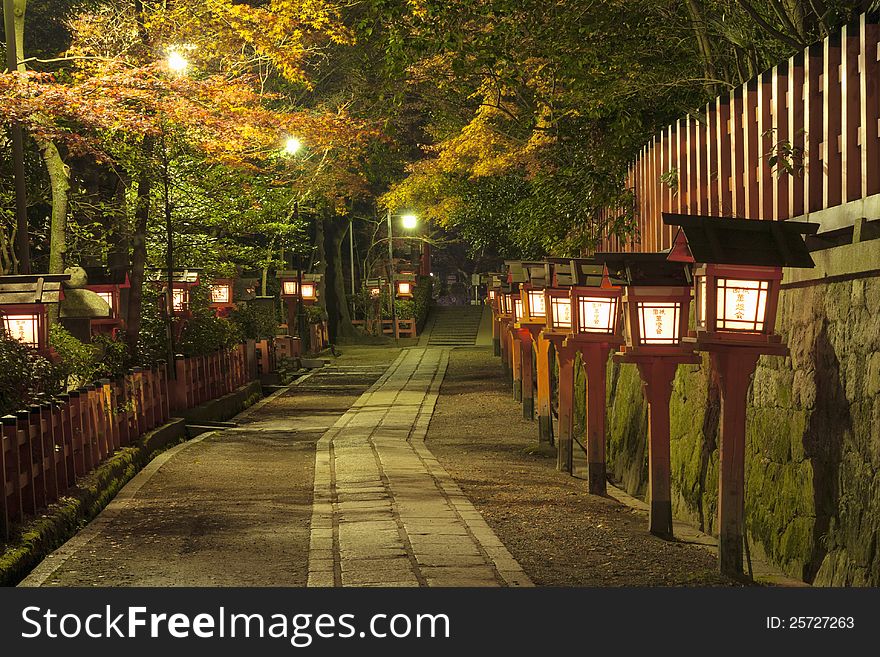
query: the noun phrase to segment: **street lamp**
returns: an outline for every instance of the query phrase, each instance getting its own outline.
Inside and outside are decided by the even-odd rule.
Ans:
[[[299,152],[302,147],[302,143],[297,137],[291,137],[286,140],[284,150],[286,154],[290,155],[294,155]]]
[[[180,75],[186,72],[189,66],[188,60],[177,50],[172,50],[168,55],[166,61],[169,69],[174,73]]]
[[[396,342],[399,338],[395,301],[395,276],[393,252],[393,235],[392,212],[389,208],[387,214],[388,248],[388,268],[390,285],[389,286],[389,298],[392,318],[392,332]],[[402,216],[402,224],[405,229],[410,230],[415,228],[417,224],[417,217],[413,214],[409,213]]]

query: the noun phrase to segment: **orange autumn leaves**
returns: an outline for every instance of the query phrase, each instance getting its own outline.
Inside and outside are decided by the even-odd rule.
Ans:
[[[63,143],[73,154],[88,153],[109,161],[147,135],[171,134],[209,162],[270,173],[279,184],[308,182],[309,191],[337,196],[358,196],[367,188],[358,166],[361,155],[379,134],[364,121],[352,117],[344,107],[302,108],[278,89],[308,89],[308,59],[328,43],[346,43],[351,39],[333,4],[319,0],[273,0],[258,8],[226,0],[196,0],[184,3],[144,3],[144,14],[135,15],[132,2],[110,2],[90,13],[79,14],[69,23],[74,42],[67,54],[68,65],[61,74],[0,74],[0,122],[20,121],[31,134]],[[185,75],[174,75],[164,62],[169,50],[182,46],[191,66]],[[295,134],[307,147],[294,161],[283,161],[281,153],[286,139]]]

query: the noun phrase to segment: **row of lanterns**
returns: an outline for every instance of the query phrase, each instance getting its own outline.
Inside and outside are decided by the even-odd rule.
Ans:
[[[546,344],[554,344],[559,366],[559,469],[572,472],[573,361],[579,353],[587,379],[586,455],[589,492],[605,495],[605,385],[607,361],[612,353],[615,361],[637,364],[649,406],[649,456],[650,532],[663,536],[672,535],[669,428],[669,402],[677,364],[703,362],[697,351],[708,352],[721,389],[722,409],[719,485],[719,559],[722,573],[742,574],[745,414],[748,387],[760,354],[786,355],[788,350],[775,330],[783,267],[813,267],[803,236],[817,232],[817,224],[663,214],[664,223],[678,228],[673,248],[663,253],[599,253],[589,259],[508,262],[504,274],[492,274],[487,298],[495,314],[496,354],[504,355],[514,374],[514,395],[522,398],[525,417],[533,417],[531,370],[532,346],[537,353],[539,431],[543,439],[550,426],[549,383],[545,383],[542,400],[542,381],[549,381]],[[690,326],[692,299],[694,322]]]

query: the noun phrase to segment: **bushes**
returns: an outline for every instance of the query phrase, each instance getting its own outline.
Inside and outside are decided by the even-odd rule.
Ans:
[[[36,351],[17,340],[10,337],[4,330],[0,330],[0,395],[0,415],[6,415],[25,408],[28,404],[33,403],[39,394],[54,395],[61,392],[58,373],[55,366],[47,359],[39,355]]]
[[[189,297],[189,308],[191,315],[186,321],[176,350],[186,356],[197,356],[209,354],[223,348],[231,347],[240,342],[244,339],[241,328],[231,320],[216,316],[214,311],[209,304],[209,289],[205,284],[191,289]]]
[[[278,322],[273,306],[248,303],[237,306],[229,312],[229,320],[237,326],[243,338],[258,340],[272,338],[277,334]]]

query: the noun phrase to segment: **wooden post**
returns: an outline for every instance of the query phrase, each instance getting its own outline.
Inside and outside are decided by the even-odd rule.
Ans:
[[[747,395],[751,376],[756,368],[759,351],[741,347],[732,347],[711,352],[713,368],[717,374],[721,395],[721,442],[719,450],[719,502],[718,506],[719,556],[720,571],[724,574],[736,577],[743,575],[744,499],[744,477],[746,410]]]
[[[551,408],[551,371],[550,354],[551,342],[543,337],[539,331],[534,337],[536,349],[537,399],[537,406],[539,437],[539,443],[551,443],[553,439],[553,428]]]
[[[510,334],[506,326],[503,322],[499,322],[500,340],[500,351],[502,371],[502,375],[506,381],[511,378],[509,339]]]
[[[574,396],[574,360],[576,352],[573,346],[568,345],[562,346],[561,341],[556,343],[556,351],[559,370],[558,381],[558,425],[557,448],[557,470],[571,474],[573,455],[573,418]]]
[[[492,317],[493,343],[493,352],[494,356],[502,356],[501,347],[501,330],[500,322],[493,310]]]
[[[46,504],[57,501],[60,496],[59,476],[57,467],[56,442],[52,417],[53,411],[51,402],[44,402],[39,405],[39,427],[43,448],[43,468],[46,485]]]
[[[87,471],[85,463],[86,457],[83,438],[83,417],[81,395],[80,390],[75,390],[68,393],[71,418],[71,433],[75,476],[80,477]]]
[[[535,412],[534,383],[533,362],[534,356],[532,335],[528,329],[519,329],[519,340],[521,351],[521,395],[523,419],[533,420]]]
[[[0,503],[0,530],[4,539],[9,540],[11,522],[21,517],[21,501],[20,478],[16,464],[17,440],[15,416],[4,416],[0,428],[0,480],[2,499]]]
[[[28,513],[33,514],[40,505],[39,503],[41,499],[38,494],[38,487],[35,474],[36,470],[34,447],[30,431],[29,416],[29,411],[18,411],[16,415],[16,432],[17,436],[19,469],[20,475],[19,482],[22,474],[26,480],[27,491],[22,491],[22,513]]]
[[[605,431],[606,419],[606,374],[607,362],[612,346],[606,343],[590,342],[579,343],[581,355],[586,371],[586,438],[588,485],[588,490],[591,494],[606,495]]]
[[[510,343],[511,363],[512,381],[513,399],[516,401],[522,401],[522,363],[521,359],[522,353],[519,336],[516,329],[510,329]]]
[[[660,537],[671,538],[673,534],[671,496],[670,421],[669,403],[672,391],[672,386],[678,364],[683,363],[701,363],[701,356],[690,354],[673,355],[647,355],[643,356],[629,355],[615,356],[615,362],[633,362],[637,365],[642,381],[649,414],[648,435],[649,487],[650,500],[649,531]]]

